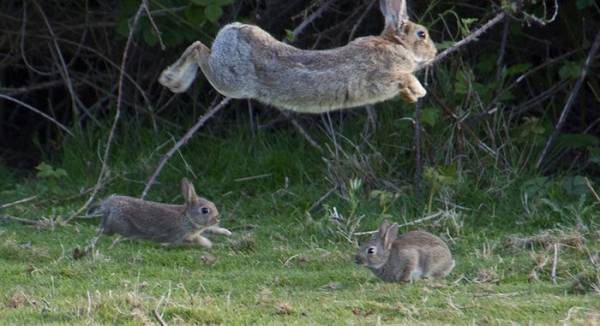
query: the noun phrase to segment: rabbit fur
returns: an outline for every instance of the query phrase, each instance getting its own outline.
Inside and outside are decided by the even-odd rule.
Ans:
[[[217,35],[210,49],[198,41],[189,46],[177,61],[162,72],[158,82],[176,93],[185,92],[194,80],[199,66],[213,87],[223,95],[233,98],[250,98],[281,108],[304,113],[322,113],[344,108],[356,107],[384,101],[400,94],[404,100],[411,103],[426,95],[426,91],[413,73],[433,60],[437,51],[425,27],[409,21],[406,10],[406,0],[380,0],[380,8],[385,18],[385,28],[381,35],[357,38],[345,46],[328,50],[302,50],[278,41],[259,27],[235,22],[224,26]]]
[[[181,182],[182,192],[186,203],[182,205],[173,205],[147,201],[136,198],[125,196],[114,195],[101,202],[94,212],[102,215],[102,223],[98,233],[107,235],[118,234],[127,238],[138,238],[156,241],[161,243],[174,245],[187,244],[194,244],[210,248],[212,245],[211,241],[201,235],[205,231],[230,236],[232,232],[218,226],[220,214],[215,205],[210,201],[197,195],[194,188],[193,184],[185,178]]]
[[[363,244],[355,258],[357,264],[366,266],[379,278],[388,282],[413,282],[421,278],[439,278],[444,277],[451,272],[455,264],[449,249],[445,242],[438,237],[423,231],[412,231],[397,237],[398,225],[384,222],[380,227],[374,239]]]

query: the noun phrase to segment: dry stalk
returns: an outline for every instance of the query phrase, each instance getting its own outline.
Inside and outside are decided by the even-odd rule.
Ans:
[[[10,96],[4,94],[0,94],[0,98],[2,98],[11,101],[20,105],[42,116],[48,120],[55,124],[61,129],[63,130],[71,136],[75,135],[65,126],[52,117],[51,117],[45,113],[34,107],[17,99]]]
[[[13,202],[0,205],[0,209],[2,209],[6,208],[20,204],[31,201],[37,198],[39,196],[35,195],[30,197],[29,197],[15,201]]]
[[[102,161],[102,166],[96,184],[92,193],[84,205],[78,210],[65,220],[62,223],[67,224],[72,220],[88,208],[94,200],[103,184],[108,172],[108,161],[112,144],[121,113],[121,108],[123,100],[123,91],[124,73],[126,66],[129,51],[138,22],[145,9],[145,3],[143,0],[139,6],[130,29],[123,53],[118,83],[118,90],[115,115],[107,141],[105,150]]]
[[[406,223],[399,225],[399,228],[404,227],[411,226],[419,224],[438,218],[443,215],[444,211],[440,211],[422,218]],[[353,234],[356,235],[367,235],[374,234],[378,232],[378,230],[373,230],[375,231],[358,232]]]
[[[552,268],[551,277],[553,284],[555,285],[557,284],[556,279],[556,273],[558,261],[559,243],[554,243],[554,251]]]
[[[157,178],[169,159],[183,146],[189,141],[195,132],[199,129],[210,119],[230,102],[232,99],[227,97],[222,99],[220,103],[213,107],[207,112],[203,115],[200,118],[193,127],[189,129],[186,133],[161,159],[157,167],[152,175],[147,182],[143,191],[140,197],[142,199],[144,199],[155,182]]]

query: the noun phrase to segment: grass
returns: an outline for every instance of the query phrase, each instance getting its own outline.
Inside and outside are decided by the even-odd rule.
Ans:
[[[48,225],[44,228],[0,222],[0,321],[4,324],[133,324],[156,323],[154,310],[169,324],[332,324],[509,324],[598,323],[600,319],[600,271],[591,261],[600,262],[599,204],[587,193],[573,194],[563,189],[561,177],[548,178],[542,187],[531,189],[530,181],[540,177],[530,172],[519,177],[494,171],[493,176],[478,177],[466,171],[459,182],[437,185],[431,213],[420,207],[403,173],[383,168],[382,177],[401,181],[397,190],[385,189],[379,183],[366,178],[362,185],[350,186],[350,179],[361,175],[346,161],[324,164],[333,158],[309,148],[292,130],[260,132],[252,138],[242,126],[225,134],[198,136],[168,165],[150,196],[154,201],[181,202],[177,184],[184,175],[194,180],[198,192],[215,201],[224,216],[222,224],[234,232],[232,238],[213,237],[215,245],[211,250],[190,247],[168,248],[147,241],[125,241],[110,249],[111,238],[102,238],[94,254],[75,261],[72,256],[73,247],[84,245],[96,232],[97,219],[80,219],[68,226]],[[334,207],[343,217],[342,232],[356,226],[359,231],[373,230],[384,218],[405,223],[439,211],[441,217],[419,225],[402,228],[401,232],[419,228],[438,234],[447,241],[458,263],[456,269],[445,280],[421,281],[409,285],[382,283],[367,270],[352,264],[358,243],[345,240],[330,217]],[[64,169],[68,175],[31,176],[0,168],[0,194],[3,203],[38,194],[35,200],[0,211],[0,213],[35,219],[56,219],[79,207],[86,198],[85,189],[95,183],[97,139],[103,139],[100,133],[84,135],[66,144],[59,158],[48,158],[53,170]],[[111,178],[103,194],[117,193],[139,195],[161,152],[156,150],[169,136],[159,135],[140,127],[136,137],[118,139],[111,165]],[[324,200],[322,207],[307,211],[329,188],[331,175],[346,177],[347,196],[332,195]],[[384,149],[383,157],[401,166],[399,149],[390,145],[392,140],[381,138],[376,148]],[[553,250],[555,242],[560,245],[556,271],[556,285],[552,279]],[[352,160],[355,156],[342,154],[340,160]],[[343,174],[326,170],[344,168]],[[361,242],[365,237],[350,237]]]

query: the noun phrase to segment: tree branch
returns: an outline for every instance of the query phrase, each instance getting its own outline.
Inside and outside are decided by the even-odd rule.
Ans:
[[[536,166],[539,170],[550,151],[550,150],[554,145],[557,139],[560,134],[573,105],[576,99],[580,89],[588,73],[589,68],[600,46],[600,31],[598,31],[593,44],[590,49],[588,56],[585,62],[578,79],[569,96],[564,107],[558,122],[552,134],[548,140],[543,151],[538,160]]]

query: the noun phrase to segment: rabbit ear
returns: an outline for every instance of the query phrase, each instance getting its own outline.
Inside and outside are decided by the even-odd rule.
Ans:
[[[396,240],[399,227],[397,223],[393,223],[392,225],[388,227],[383,238],[384,249],[385,247],[387,251],[391,248],[393,242]]]
[[[383,240],[387,231],[387,230],[389,227],[389,223],[388,221],[384,221],[380,226],[378,232],[378,237]]]
[[[380,9],[385,19],[385,29],[391,28],[397,31],[404,21],[408,19],[406,0],[380,0]]]
[[[195,189],[193,185],[187,178],[183,178],[181,182],[182,192],[183,196],[185,200],[186,204],[194,204],[198,202],[198,197],[195,191]]]

